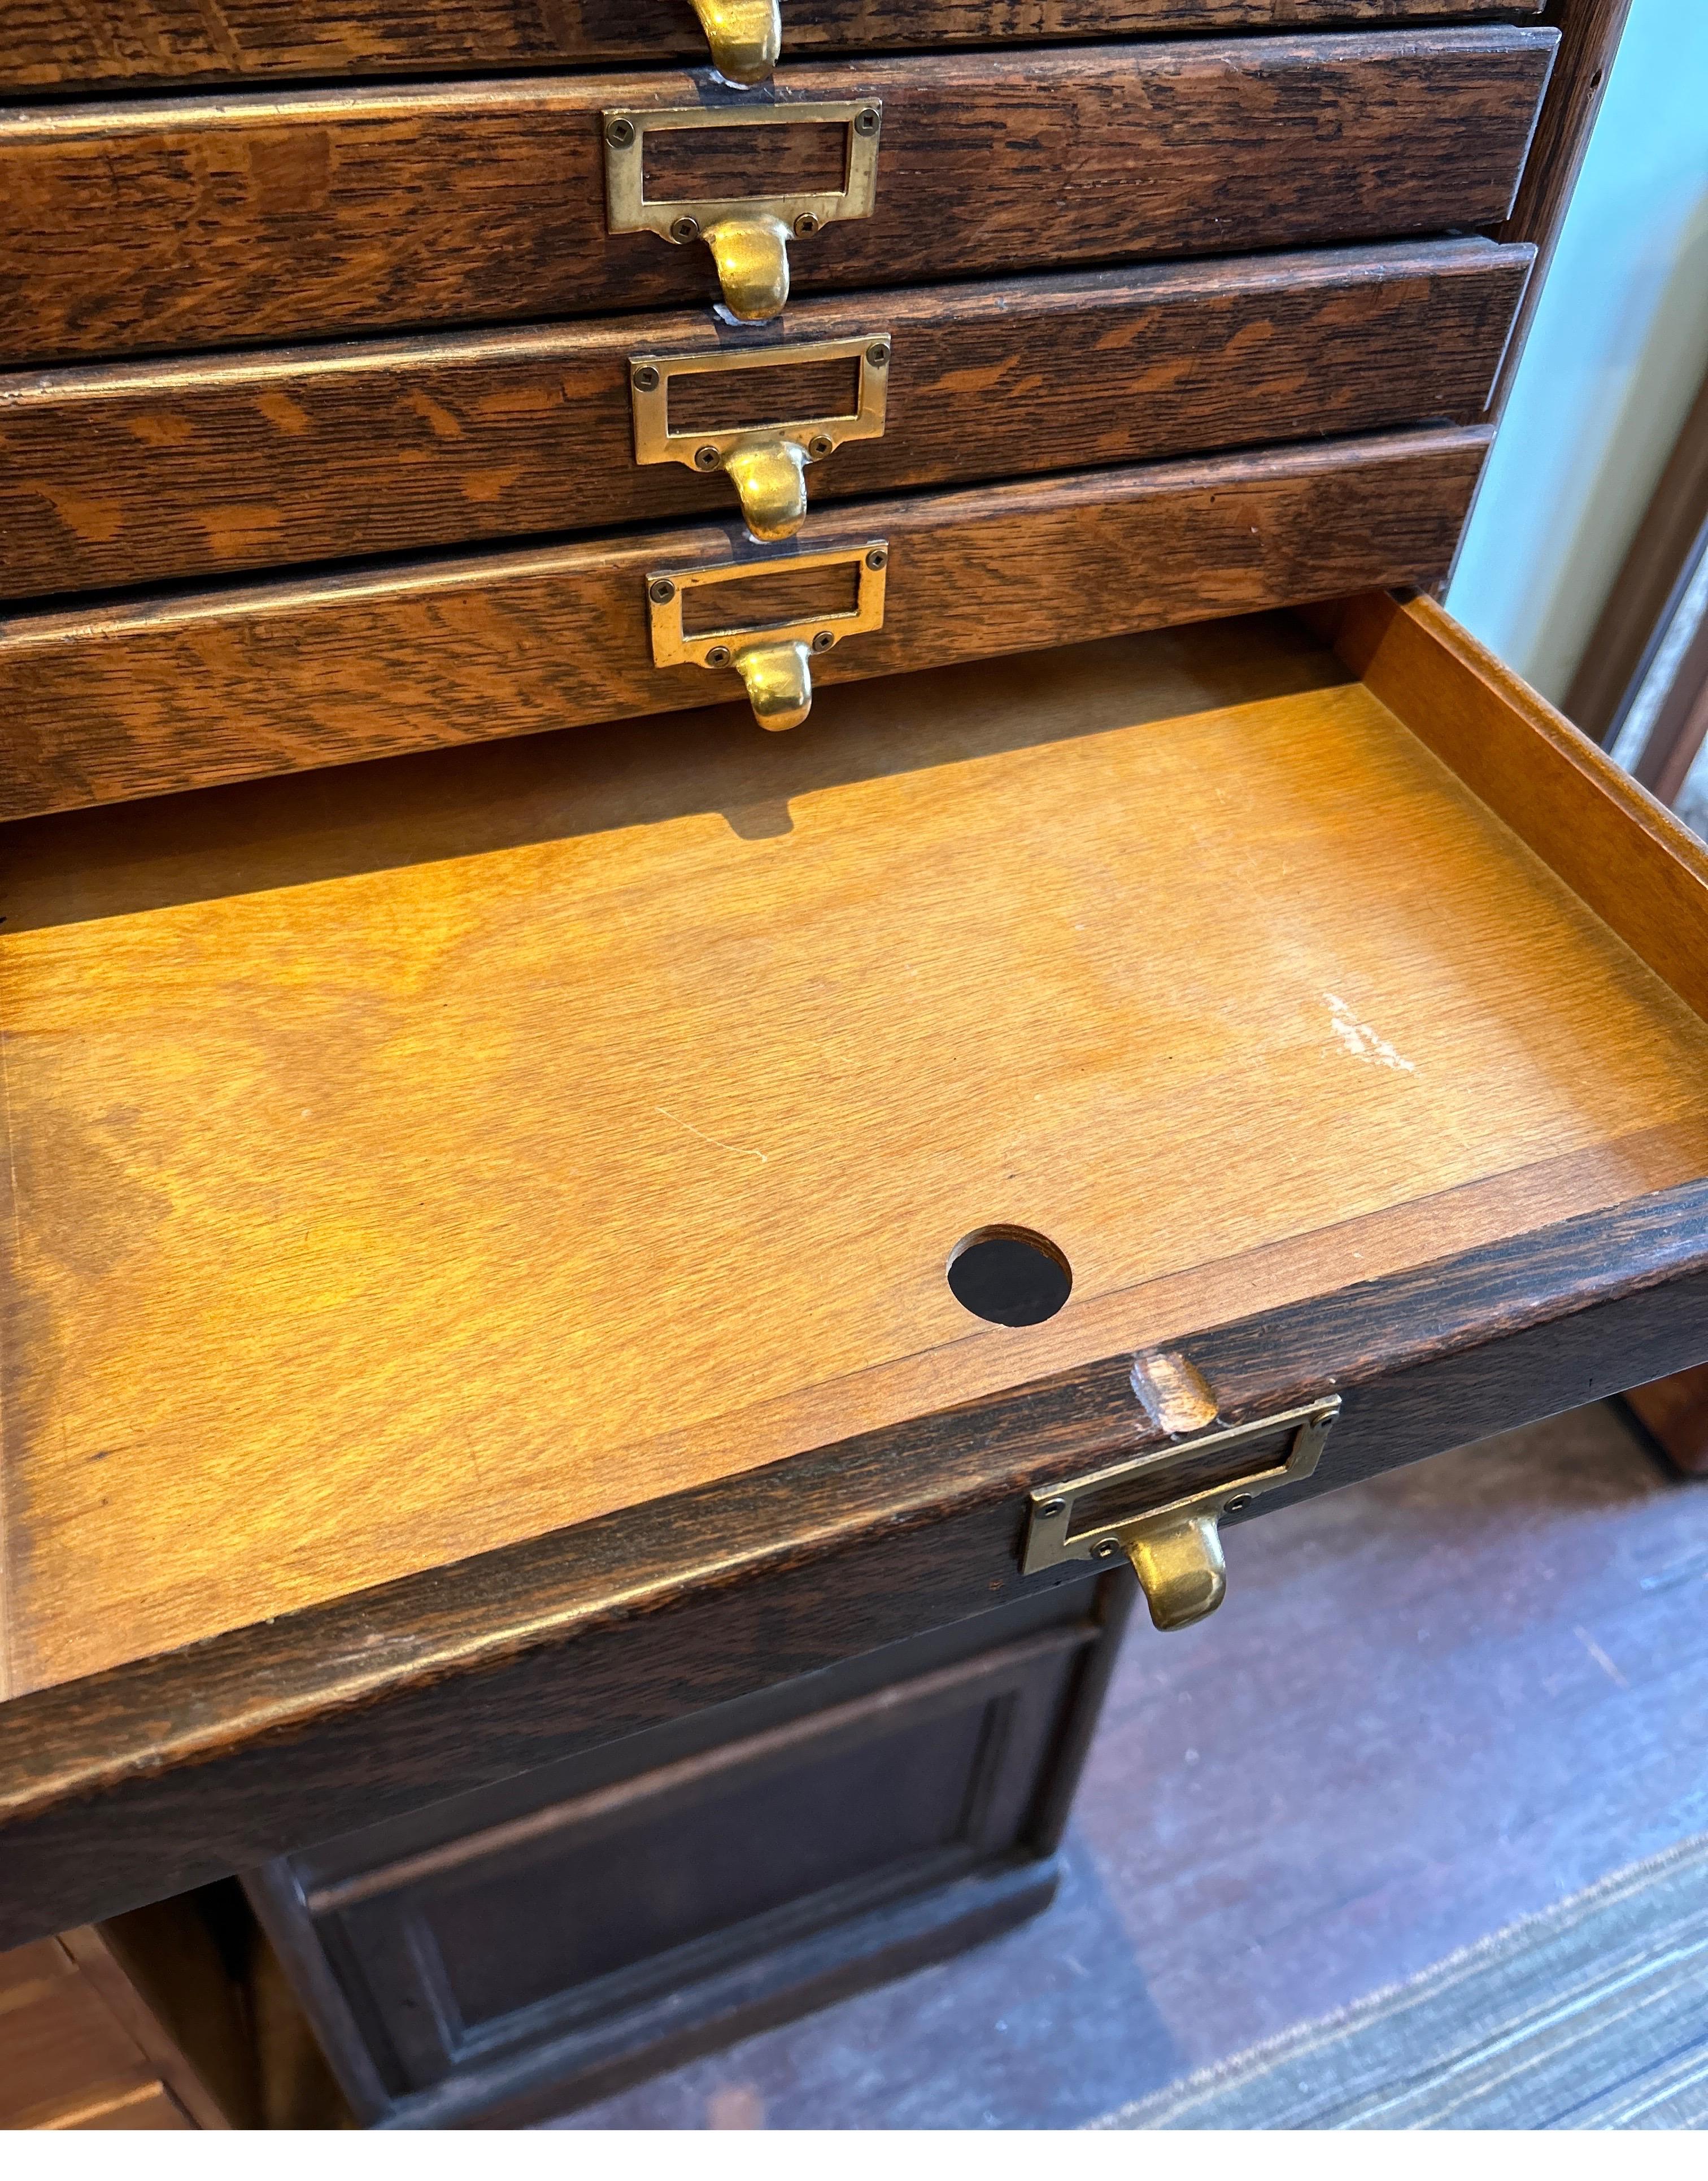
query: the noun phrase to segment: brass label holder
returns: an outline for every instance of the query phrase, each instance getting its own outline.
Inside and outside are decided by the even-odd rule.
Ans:
[[[747,527],[757,539],[774,542],[796,534],[807,515],[806,467],[827,457],[846,441],[884,435],[891,338],[884,333],[758,349],[671,355],[641,354],[629,359],[636,463],[642,467],[675,462],[705,474],[726,472],[736,489]],[[858,362],[858,387],[852,413],[725,429],[674,431],[669,422],[671,382],[680,378],[835,362]]]
[[[753,86],[769,79],[780,54],[782,30],[780,0],[691,0],[707,37],[714,69],[725,80],[741,86]]]
[[[1127,1556],[1143,1587],[1154,1624],[1164,1631],[1186,1626],[1214,1611],[1226,1593],[1226,1566],[1218,1527],[1221,1516],[1243,1507],[1250,1499],[1311,1476],[1342,1404],[1334,1394],[1300,1407],[1237,1426],[1204,1432],[1122,1462],[1032,1493],[1022,1571],[1028,1576],[1074,1560],[1105,1561]],[[1243,1471],[1238,1456],[1248,1447],[1253,1466]],[[1209,1470],[1220,1482],[1193,1484]],[[1124,1498],[1137,1503],[1135,1513],[1121,1512]],[[1170,1492],[1171,1480],[1188,1486],[1178,1494]]]
[[[811,660],[846,638],[882,628],[889,547],[879,538],[857,547],[694,570],[658,570],[646,577],[653,660],[658,668],[692,665],[716,671],[731,667],[741,674],[759,725],[774,732],[797,726],[809,715],[813,699]],[[857,568],[857,593],[853,609],[769,627],[731,626],[690,637],[684,628],[684,598],[692,591],[756,577],[829,567]]]
[[[790,294],[789,242],[812,235],[835,220],[868,218],[875,206],[878,153],[882,126],[882,101],[802,101],[758,105],[607,109],[603,115],[609,228],[612,234],[650,232],[680,246],[703,240],[712,251],[725,304],[739,320],[767,321],[781,314]],[[794,192],[774,196],[651,200],[645,196],[643,157],[648,134],[723,128],[788,127],[814,124],[842,125],[847,142],[843,185],[840,190]]]

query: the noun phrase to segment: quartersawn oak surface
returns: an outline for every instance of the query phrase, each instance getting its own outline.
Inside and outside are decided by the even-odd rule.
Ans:
[[[705,71],[355,87],[19,109],[0,117],[0,362],[19,364],[711,302],[718,295],[708,250],[607,230],[602,111],[609,107],[728,102]],[[1545,28],[1452,28],[1116,45],[784,67],[772,94],[785,99],[877,97],[884,105],[876,207],[869,218],[839,221],[791,251],[796,290],[835,290],[1150,257],[1191,257],[1489,226],[1508,214],[1557,40]],[[762,194],[841,173],[841,141],[822,127],[710,131],[648,156],[654,193]]]
[[[890,340],[888,431],[881,439],[851,443],[810,472],[813,502],[1123,462],[1482,416],[1533,252],[1465,238],[803,301],[758,334],[697,313],[239,355],[0,377],[0,596],[22,597],[659,520],[733,514],[737,502],[727,478],[634,462],[629,358],[637,352],[736,354],[838,337]],[[679,428],[836,414],[853,407],[854,365],[729,373],[679,382],[671,414]]]
[[[351,573],[16,616],[0,624],[0,817],[8,818],[679,707],[716,707],[737,680],[732,671],[653,666],[645,594],[652,574],[751,560],[754,549],[736,522],[443,560],[401,561]],[[1446,571],[1489,441],[1487,431],[1435,429],[816,511],[780,556],[785,570],[709,594],[708,615],[761,627],[851,605],[853,575],[787,570],[791,552],[889,546],[884,626],[814,659],[815,683],[878,676],[1398,583],[1429,581]]]
[[[0,0],[0,89],[26,91],[268,76],[393,74],[705,57],[705,41],[686,0],[582,0],[570,8],[538,0],[225,0],[216,8],[190,0]],[[1009,0],[997,7],[974,0],[786,0],[785,51],[868,50],[1224,30],[1281,30],[1324,23],[1388,25],[1417,16],[1431,20],[1540,12],[1544,0]]]
[[[1207,627],[827,693],[807,730],[770,738],[739,715],[593,730],[12,828],[0,939],[0,1012],[11,1120],[4,1512],[12,1687],[26,1690],[752,1467],[801,1449],[1663,1188],[1708,1172],[1708,1030],[1377,700],[1287,622]],[[1056,1320],[1017,1332],[970,1319],[942,1279],[955,1241],[991,1220],[1039,1227],[1068,1254],[1076,1287]]]

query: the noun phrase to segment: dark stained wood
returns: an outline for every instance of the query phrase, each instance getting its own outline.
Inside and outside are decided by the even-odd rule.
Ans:
[[[1627,1391],[1626,1402],[1675,1467],[1692,1476],[1708,1475],[1708,1364]]]
[[[1595,741],[1611,745],[1666,632],[1683,590],[1708,547],[1708,373],[1704,380],[1617,575],[1562,705],[1565,714]]]
[[[12,1702],[0,1764],[0,1945],[19,1945],[91,1913],[108,1913],[543,1764],[1055,1584],[1017,1574],[1026,1490],[1150,1443],[1122,1353],[1092,1367],[775,1465],[622,1514]],[[1200,1334],[1184,1344],[1233,1420],[1337,1389],[1344,1407],[1314,1478],[1264,1498],[1265,1510],[1703,1361],[1708,1356],[1708,1182],[1691,1184]]]
[[[605,229],[603,108],[718,101],[703,74],[661,73],[24,109],[0,124],[0,283],[5,360],[18,363],[706,302],[716,297],[709,251]],[[793,250],[798,288],[819,290],[1124,258],[1274,248],[1489,224],[1507,214],[1556,41],[1552,31],[1518,27],[1116,46],[785,68],[776,86],[784,98],[881,97],[885,109],[875,213],[833,225]],[[773,188],[793,131],[772,132],[758,170],[705,158],[706,188]]]
[[[727,701],[741,691],[733,674],[653,666],[644,585],[650,571],[752,560],[755,551],[735,523],[70,613],[19,615],[0,625],[0,699],[9,728],[0,754],[0,815],[11,817],[481,738]],[[1426,582],[1446,567],[1487,446],[1485,431],[1440,431],[861,505],[811,516],[797,544],[803,550],[889,540],[886,617],[882,632],[850,639],[819,662],[825,683],[1047,646],[1403,581]]]
[[[586,0],[569,9],[544,0],[223,0],[216,12],[194,0],[0,0],[0,90],[24,91],[274,78],[433,73],[705,58],[705,42],[685,0]],[[785,0],[785,53],[794,54],[1242,30],[1259,30],[1537,13],[1537,0],[1010,0],[995,8],[968,0]]]
[[[1055,1814],[1071,1788],[1120,1637],[1133,1584],[1117,1577],[1084,1582],[693,1717],[275,1864],[250,1880],[251,1897],[316,2017],[322,2042],[365,2119],[417,2128],[558,2110],[946,1953],[1046,1902],[1054,1886]]]
[[[231,571],[734,511],[728,479],[634,462],[628,359],[635,351],[700,353],[884,332],[893,339],[886,436],[846,445],[810,472],[813,502],[1446,420],[1472,423],[1480,416],[1528,272],[1529,252],[1472,239],[1054,278],[803,302],[762,336],[692,316],[183,362],[14,375],[0,382],[0,595],[20,596],[191,577]],[[679,381],[670,411],[676,428],[837,413],[851,407],[853,367],[840,365],[747,373]]]
[[[1632,0],[1549,0],[1544,20],[1558,33],[1561,43],[1519,188],[1509,216],[1496,231],[1500,240],[1534,244],[1540,261],[1523,302],[1497,387],[1493,410],[1497,417],[1505,406],[1572,196]]]

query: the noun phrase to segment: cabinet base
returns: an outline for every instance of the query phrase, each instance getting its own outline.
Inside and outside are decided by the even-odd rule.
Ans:
[[[1050,1905],[1060,1881],[1059,1859],[1052,1856],[970,1875],[924,1893],[905,1897],[815,1934],[599,2029],[579,2032],[399,2101],[378,2125],[390,2129],[521,2126],[569,2112],[697,2057],[961,1952],[1021,1924]]]

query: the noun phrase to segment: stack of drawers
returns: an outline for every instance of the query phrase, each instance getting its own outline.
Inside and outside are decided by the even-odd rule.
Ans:
[[[730,0],[546,10],[503,0],[462,5],[94,8],[30,8],[0,53],[0,84],[25,101],[0,121],[0,598],[12,601],[0,639],[0,813],[13,816],[481,737],[720,703],[745,685],[766,726],[797,725],[818,681],[884,674],[1442,575],[1485,453],[1485,410],[1534,251],[1485,238],[1509,212],[1558,41],[1528,0],[1129,0],[986,12],[942,0],[875,7]]]
[[[1617,1],[1320,0],[0,0],[0,1947],[240,1874],[355,2111],[392,2126],[545,2112],[992,1932],[1040,1907],[1136,1575],[1157,1629],[1183,1627],[1222,1598],[1221,1525],[1689,1364],[1708,1350],[1708,853],[1423,596],[1447,571],[1490,439],[1490,397],[1617,30]]]

